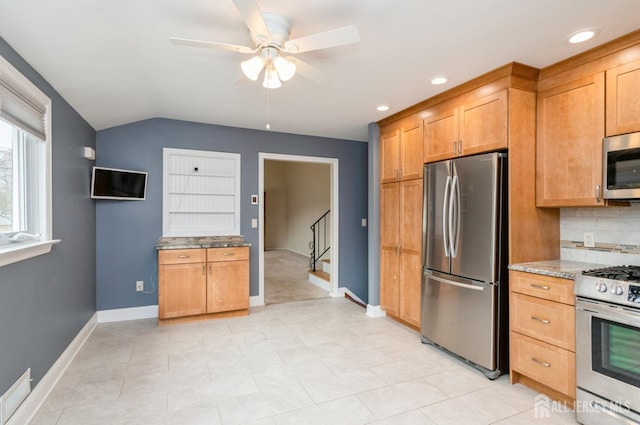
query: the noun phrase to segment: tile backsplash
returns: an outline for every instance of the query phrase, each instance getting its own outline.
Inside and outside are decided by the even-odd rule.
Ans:
[[[583,208],[563,208],[560,212],[560,246],[562,259],[613,265],[631,264],[640,265],[640,203],[634,203],[627,207]],[[584,232],[594,233],[595,248],[584,248]]]

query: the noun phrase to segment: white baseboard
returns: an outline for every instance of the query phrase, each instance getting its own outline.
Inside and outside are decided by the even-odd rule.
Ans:
[[[258,307],[263,306],[265,305],[263,296],[250,296],[249,300],[250,302],[250,307]]]
[[[97,314],[98,323],[104,323],[124,321],[144,319],[157,318],[158,316],[158,305],[147,306],[128,308],[104,310],[98,311]]]
[[[366,311],[367,316],[374,317],[372,318],[384,317],[386,316],[386,312],[378,305],[379,306],[374,306],[367,304],[367,313]]]
[[[8,421],[5,425],[20,425],[29,424],[58,382],[77,354],[94,330],[98,323],[96,312],[89,320],[72,341],[58,359],[52,366]]]
[[[339,287],[338,290],[338,297],[344,297],[346,293],[347,294],[353,299],[363,305],[367,304],[350,290],[348,288],[344,287]]]

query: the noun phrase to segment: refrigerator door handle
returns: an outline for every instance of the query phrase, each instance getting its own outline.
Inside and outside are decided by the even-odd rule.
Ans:
[[[458,176],[454,176],[452,182],[451,189],[449,215],[449,232],[451,257],[456,259],[457,255],[459,242],[460,228],[460,188],[458,178]],[[455,228],[453,227],[455,222]]]
[[[451,176],[447,176],[446,183],[445,181],[444,196],[442,214],[442,224],[443,236],[444,252],[446,257],[450,257],[450,251],[449,247],[450,245],[450,241],[448,237],[447,219],[449,210],[449,189],[451,181]]]
[[[438,282],[466,289],[469,289],[477,291],[484,291],[485,287],[483,286],[478,286],[467,284],[457,282],[453,281],[433,275],[429,274],[427,278],[432,279],[438,281]]]

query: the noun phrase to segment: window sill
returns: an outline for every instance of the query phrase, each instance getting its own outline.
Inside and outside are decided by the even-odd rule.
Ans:
[[[4,266],[13,263],[28,259],[33,257],[49,253],[53,245],[59,243],[61,240],[51,240],[49,241],[41,241],[28,243],[24,243],[7,246],[0,248],[0,266]]]

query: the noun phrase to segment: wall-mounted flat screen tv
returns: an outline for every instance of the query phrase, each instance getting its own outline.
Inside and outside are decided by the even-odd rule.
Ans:
[[[147,176],[147,172],[111,168],[94,166],[92,171],[91,192],[91,198],[96,199],[129,200],[144,200],[146,196]]]

